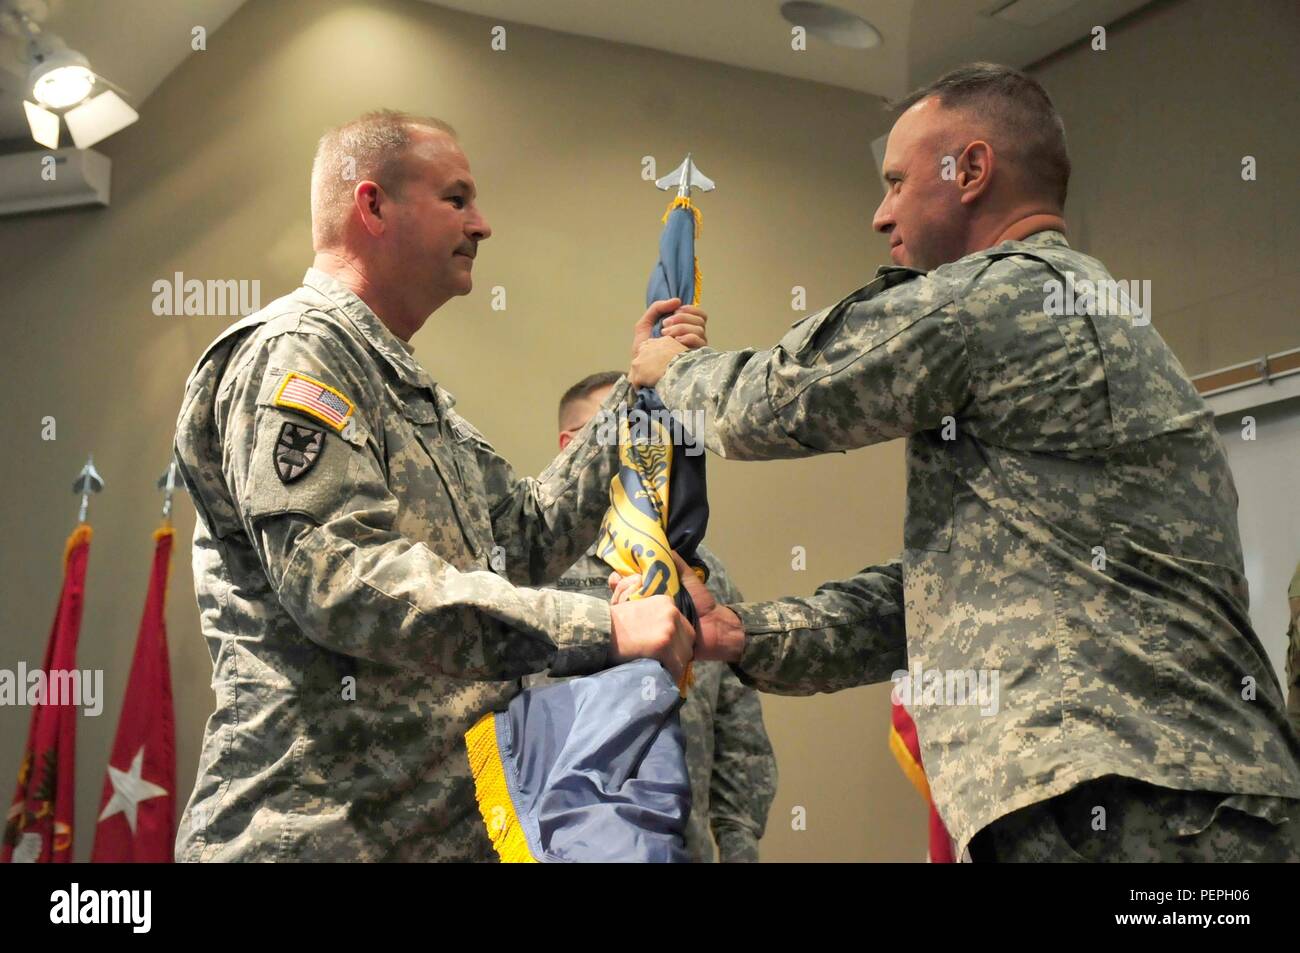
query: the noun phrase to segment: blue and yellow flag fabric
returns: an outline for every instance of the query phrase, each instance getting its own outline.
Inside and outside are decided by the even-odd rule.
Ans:
[[[506,711],[487,714],[464,736],[480,811],[494,848],[503,862],[689,862],[684,833],[692,802],[678,713],[691,671],[676,686],[660,662],[640,659],[594,675],[526,690],[512,700]],[[697,612],[678,575],[669,546],[707,577],[696,552],[708,520],[703,453],[686,454],[691,437],[682,420],[673,420],[653,389],[642,389],[619,427],[621,467],[611,484],[611,503],[598,540],[598,554],[621,575],[640,573],[644,582],[636,598],[668,593],[693,625]],[[678,196],[665,215],[659,259],[648,284],[647,303],[672,297],[698,304],[700,284],[694,249],[700,218],[688,196]]]
[[[592,675],[529,689],[514,697],[505,712],[487,714],[465,735],[470,763],[475,778],[480,814],[502,862],[690,862],[684,834],[692,800],[678,716],[682,697],[664,667],[654,660],[638,660]]]
[[[597,540],[597,555],[623,576],[639,573],[643,584],[633,599],[667,593],[693,626],[699,621],[697,611],[677,572],[670,550],[675,551],[705,580],[708,572],[696,553],[707,527],[708,509],[703,441],[692,441],[687,419],[670,415],[654,389],[642,388],[619,426],[621,468],[611,483],[611,504]],[[700,277],[695,250],[701,215],[688,196],[677,196],[665,214],[658,262],[651,274],[646,296],[647,306],[657,300],[680,298],[683,303],[699,304]],[[689,666],[680,687],[684,693],[692,681]],[[662,317],[651,333],[660,337]],[[692,446],[698,449],[694,456],[686,452]]]

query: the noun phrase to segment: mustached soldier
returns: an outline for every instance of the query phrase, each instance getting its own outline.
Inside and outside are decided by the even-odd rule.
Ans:
[[[693,631],[665,595],[611,610],[607,602],[578,594],[519,588],[554,581],[594,539],[607,504],[618,448],[598,445],[590,427],[536,479],[519,479],[415,358],[409,340],[434,309],[470,291],[474,255],[491,230],[475,204],[476,186],[451,128],[439,120],[375,113],[326,134],[318,147],[312,178],[313,264],[302,287],[228,329],[207,350],[188,379],[175,448],[198,512],[192,557],[203,630],[213,658],[216,708],[207,725],[196,786],[178,828],[177,857],[182,860],[486,860],[494,857],[474,796],[462,734],[484,713],[504,707],[528,673],[582,674],[634,657],[658,658],[677,679],[691,655]],[[665,335],[687,347],[704,344],[703,313],[688,309],[666,320]],[[676,302],[657,302],[634,328],[634,349],[647,338],[655,317],[673,311]],[[630,384],[620,379],[607,403],[626,401]]]

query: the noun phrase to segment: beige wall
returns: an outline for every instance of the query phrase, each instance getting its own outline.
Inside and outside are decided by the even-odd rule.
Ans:
[[[726,348],[773,342],[791,321],[790,287],[805,285],[812,311],[863,284],[887,257],[869,222],[879,195],[868,143],[888,128],[875,100],[843,90],[510,25],[507,53],[489,51],[489,21],[406,0],[296,4],[251,0],[144,104],[141,122],[100,146],[115,161],[112,208],[0,220],[6,372],[0,379],[9,491],[2,513],[4,637],[0,668],[40,660],[57,593],[59,555],[77,510],[68,486],[89,449],[109,486],[91,509],[95,528],[79,664],[106,670],[106,712],[80,721],[77,858],[88,857],[99,793],[139,618],[159,500],[152,482],[165,465],[182,383],[193,361],[228,318],[153,316],[151,283],[181,270],[187,277],[260,279],[263,303],[295,286],[310,257],[306,175],[315,138],[324,127],[380,105],[439,115],[458,126],[495,234],[476,261],[476,293],[445,306],[415,339],[417,357],[459,398],[459,407],[524,472],[538,472],[554,452],[554,399],[585,372],[626,364],[629,327],[641,304],[665,197],[639,178],[641,156],[655,155],[662,176],[690,149],[720,189],[705,198],[700,254],[713,343]],[[1296,165],[1295,64],[1280,54],[1296,19],[1285,2],[1223,5],[1204,0],[1164,5],[1111,31],[1109,52],[1067,51],[1040,71],[1065,113],[1077,173],[1070,214],[1082,246],[1110,262],[1117,277],[1152,277],[1158,323],[1193,373],[1299,342],[1287,307],[1296,289],[1295,189],[1282,186]],[[903,461],[899,442],[846,456],[758,465],[711,460],[712,544],[751,598],[810,593],[818,582],[888,558],[901,544]],[[888,687],[876,686],[824,697],[762,699],[783,777],[762,849],[767,859],[914,860],[924,852],[925,812],[886,751]],[[177,704],[181,801],[194,777],[203,722],[211,706],[210,661],[198,632],[187,552],[194,512],[182,499],[168,613]],[[0,782],[9,785],[27,729],[27,709],[0,709]],[[1260,156],[1261,181],[1243,185],[1232,173],[1245,151]],[[508,310],[490,310],[488,288],[506,287]],[[58,440],[40,440],[42,416],[58,418]],[[791,570],[791,547],[807,547],[807,571]],[[807,810],[807,830],[791,830],[793,807]]]
[[[1300,345],[1300,325],[1295,304],[1300,295],[1300,100],[1300,6],[1289,0],[1192,1],[1156,3],[1110,31],[1106,52],[1076,48],[1041,65],[1035,74],[1048,87],[1065,119],[1074,171],[1067,211],[1076,244],[1103,259],[1117,278],[1151,279],[1155,324],[1192,375]],[[1258,180],[1242,181],[1242,158],[1249,154],[1257,158]]]

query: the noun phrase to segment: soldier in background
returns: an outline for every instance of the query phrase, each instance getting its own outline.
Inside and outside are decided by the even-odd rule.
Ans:
[[[198,511],[192,560],[202,625],[213,659],[216,708],[206,728],[196,786],[178,827],[179,860],[487,860],[495,857],[479,815],[463,735],[484,713],[505,707],[528,673],[582,674],[635,657],[657,658],[678,678],[690,657],[693,631],[666,595],[618,608],[582,594],[520,588],[554,581],[596,536],[617,464],[617,446],[601,446],[588,428],[537,478],[520,479],[484,437],[453,409],[454,400],[416,359],[409,339],[445,301],[471,291],[473,259],[491,230],[475,205],[476,187],[452,128],[438,120],[382,111],[326,133],[318,147],[312,174],[313,263],[300,288],[230,328],[205,351],[188,380],[177,429],[176,455]],[[703,314],[687,309],[665,321],[666,336],[694,347],[703,343]],[[657,302],[635,326],[634,349],[676,302]],[[609,407],[627,400],[630,384],[621,378],[610,391]]]
[[[907,504],[902,557],[801,598],[721,607],[684,572],[702,617],[696,657],[737,662],[743,678],[764,690],[801,695],[887,680],[903,670],[940,691],[911,695],[924,761],[936,805],[958,844],[976,860],[1300,860],[1300,740],[1289,730],[1281,687],[1249,619],[1234,482],[1210,412],[1137,301],[1107,292],[1114,282],[1101,263],[1070,248],[1062,219],[1069,173],[1063,123],[1040,84],[1014,69],[974,63],[906,97],[888,141],[883,170],[886,193],[872,224],[889,239],[892,266],[842,302],[801,322],[771,350],[682,352],[673,342],[650,342],[633,364],[672,410],[705,412],[708,449],[738,459],[793,458],[907,438]],[[998,673],[1001,695],[990,704],[944,695],[950,677]]]
[[[761,706],[756,691],[742,684],[726,664],[700,661],[694,665],[694,681],[680,710],[692,796],[692,808],[687,828],[687,848],[698,862],[716,859],[710,829],[722,862],[757,862],[760,842],[777,786],[776,760],[763,723]],[[559,446],[563,452],[604,405],[623,376],[617,371],[592,374],[570,388],[559,401]],[[597,557],[594,543],[554,585],[559,589],[609,599],[609,566]],[[715,597],[725,602],[739,602],[743,598],[716,556],[702,546],[696,551],[709,569],[708,588]],[[552,679],[544,674],[526,678],[526,685],[544,684]]]

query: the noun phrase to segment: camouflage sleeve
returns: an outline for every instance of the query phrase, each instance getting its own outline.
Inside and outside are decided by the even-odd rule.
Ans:
[[[767,816],[776,791],[777,773],[775,757],[762,720],[761,706],[756,692],[739,681],[728,667],[721,675],[714,715],[714,756],[710,785],[710,825],[723,862],[757,862],[758,842],[764,832]],[[708,588],[719,604],[740,603],[744,598],[720,559],[702,544],[696,552],[709,569]]]
[[[298,331],[272,338],[258,359],[236,374],[223,419],[224,473],[250,541],[281,604],[310,640],[343,654],[455,677],[505,680],[548,668],[559,675],[593,671],[606,665],[610,627],[608,604],[572,593],[517,588],[491,571],[459,571],[424,542],[414,542],[401,533],[399,503],[389,488],[376,435],[382,433],[382,396],[371,393],[357,362],[327,335]],[[285,424],[312,423],[270,399],[285,368],[309,375],[352,396],[357,406],[355,431],[327,432],[317,461],[289,483],[277,476],[275,450]],[[458,533],[455,513],[430,517],[447,521],[447,533]]]
[[[725,457],[754,460],[790,458],[852,449],[941,426],[946,416],[956,416],[969,401],[970,375],[964,333],[941,286],[919,277],[864,301],[843,303],[798,323],[773,349],[721,352],[706,347],[674,357],[656,389],[667,406],[684,413],[705,412],[705,439],[708,449]]]
[[[483,477],[495,543],[503,548],[504,572],[516,585],[550,585],[592,545],[610,503],[609,486],[618,466],[618,441],[601,442],[596,422],[601,418],[599,411],[559,456],[536,478],[517,478],[511,465],[475,432],[474,448]],[[625,377],[617,382],[602,407],[612,409],[628,400],[630,389]]]
[[[741,660],[732,667],[742,682],[769,693],[796,695],[830,692],[889,680],[895,671],[907,669],[903,584],[901,562],[897,561],[867,568],[848,580],[823,584],[813,596],[731,605],[746,630],[746,644]]]
[[[711,827],[723,862],[755,862],[759,860],[758,847],[777,788],[777,768],[775,756],[764,726],[760,701],[756,692],[740,682],[728,668],[721,676],[714,720],[715,743],[709,802]]]

